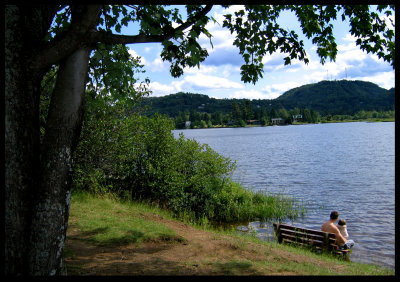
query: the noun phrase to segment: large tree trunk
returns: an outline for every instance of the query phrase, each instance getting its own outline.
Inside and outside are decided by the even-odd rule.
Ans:
[[[5,274],[12,274],[16,275],[27,274],[27,253],[29,238],[31,214],[34,192],[38,182],[39,168],[39,148],[40,144],[39,129],[39,90],[40,82],[35,79],[26,63],[29,58],[29,52],[24,42],[25,29],[24,31],[25,21],[24,17],[19,8],[11,6],[6,6],[5,13],[5,133]]]
[[[30,240],[29,273],[35,275],[53,275],[62,273],[62,255],[68,222],[71,190],[72,155],[77,144],[82,124],[83,116],[85,87],[88,68],[90,49],[81,47],[61,63],[47,118],[46,131],[41,151],[40,185],[37,194],[36,204],[33,211],[32,227]]]
[[[69,52],[54,52],[65,59],[61,62],[56,86],[50,106],[45,138],[41,147],[40,142],[39,112],[40,84],[49,64],[37,59],[43,50],[45,35],[58,8],[56,5],[34,6],[18,6],[6,5],[5,10],[5,275],[23,275],[32,274],[45,275],[60,274],[62,267],[61,259],[68,221],[70,198],[71,157],[79,137],[82,121],[85,87],[90,49],[78,46],[82,41],[68,42]],[[85,10],[75,9],[82,19],[75,27],[79,34],[88,30],[96,24],[97,15],[100,7],[89,6],[90,15],[89,24],[86,24]]]

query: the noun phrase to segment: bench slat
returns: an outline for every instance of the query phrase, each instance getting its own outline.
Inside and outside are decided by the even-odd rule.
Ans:
[[[308,247],[311,245],[309,244],[296,241],[293,241],[289,239],[283,238],[282,242],[285,243],[299,245],[303,247]],[[315,249],[322,250],[323,248],[322,246],[314,245],[312,245]]]
[[[300,234],[296,233],[293,233],[281,232],[281,236],[285,236],[295,239],[303,241],[311,241],[320,242],[324,243],[324,238],[319,236],[305,234],[305,233]]]
[[[328,237],[334,239],[335,239],[335,234],[331,233],[326,233],[326,232],[309,229],[297,227],[292,226],[283,224],[280,224],[280,229],[291,230],[297,231],[299,232],[303,232],[305,233],[319,235],[323,237],[325,233],[326,234],[329,234]]]
[[[281,228],[280,231],[281,234],[287,234],[303,238],[307,238],[319,240],[324,241],[324,237],[325,238],[323,234],[314,234],[302,231],[301,232],[292,230],[284,229]]]
[[[300,245],[305,247],[309,246],[308,244],[300,243],[302,242],[292,241],[288,239],[284,238],[282,242],[284,242],[286,243]],[[349,253],[350,250],[348,249],[344,250],[332,250],[334,253],[342,255]],[[315,248],[319,250],[322,250],[323,248],[317,245],[314,245]]]
[[[350,250],[339,250],[336,241],[335,234],[331,233],[304,228],[297,227],[285,224],[280,224],[274,223],[273,225],[276,233],[278,237],[279,242],[294,244],[304,246],[312,246],[318,249],[327,249],[339,255],[346,255],[350,253]]]
[[[321,247],[325,246],[323,241],[314,240],[310,240],[306,238],[302,238],[294,236],[292,236],[285,234],[283,234],[281,235],[283,240],[288,241],[295,243],[300,243],[309,245],[313,245]]]

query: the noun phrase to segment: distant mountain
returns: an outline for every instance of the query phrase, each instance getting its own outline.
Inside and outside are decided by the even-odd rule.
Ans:
[[[308,108],[319,112],[324,115],[329,114],[353,114],[361,110],[369,111],[374,110],[390,110],[394,109],[394,88],[390,90],[386,90],[371,82],[359,81],[339,80],[341,81],[322,81],[318,83],[306,85],[289,90],[275,100],[285,108]]]
[[[322,115],[333,114],[347,114],[351,115],[361,110],[370,111],[374,110],[379,111],[394,110],[394,96],[395,92],[394,88],[387,90],[371,82],[359,81],[341,80],[339,81],[322,81],[317,83],[304,85],[287,91],[277,98],[272,100],[264,99],[252,100],[251,103],[255,108],[265,107],[267,110],[284,108],[288,110],[296,108],[304,109],[306,108],[317,111]],[[179,112],[189,111],[194,111],[212,113],[218,112],[227,113],[231,112],[233,102],[241,103],[246,99],[215,99],[202,94],[184,93],[180,92],[175,94],[159,97],[149,97],[144,99],[143,104],[147,105],[151,104],[152,108],[146,113],[151,114],[158,112],[173,117],[177,116]]]
[[[157,112],[168,115],[172,117],[177,116],[179,112],[183,112],[187,111],[189,112],[194,111],[212,113],[216,112],[229,113],[231,110],[232,99],[220,99],[210,98],[209,96],[201,94],[187,93],[180,92],[178,93],[160,97],[150,97],[144,98],[143,105],[151,105],[151,109],[146,112],[149,114],[153,114]]]

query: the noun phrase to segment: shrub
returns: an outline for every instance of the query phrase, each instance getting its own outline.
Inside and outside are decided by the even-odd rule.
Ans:
[[[251,192],[231,180],[231,175],[235,168],[235,162],[220,155],[207,145],[203,145],[194,140],[188,139],[181,135],[176,139],[173,134],[174,124],[173,120],[158,114],[150,118],[138,115],[125,115],[123,107],[107,105],[102,112],[90,112],[86,118],[82,135],[82,141],[79,146],[75,158],[76,162],[75,166],[74,187],[97,193],[108,191],[133,200],[143,200],[150,201],[170,210],[178,217],[185,218],[191,221],[231,222],[248,221],[256,219],[279,218],[297,213],[296,208],[292,203],[284,199]]]

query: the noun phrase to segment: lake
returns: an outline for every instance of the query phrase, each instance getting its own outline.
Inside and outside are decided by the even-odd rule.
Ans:
[[[188,138],[194,139],[203,144],[207,144],[217,152],[237,162],[237,168],[232,178],[250,190],[263,190],[269,193],[290,195],[303,203],[308,209],[306,216],[289,223],[297,226],[319,230],[323,222],[329,219],[329,215],[332,210],[338,210],[341,218],[346,219],[349,238],[356,242],[351,257],[352,261],[381,265],[394,268],[395,262],[395,139],[395,122],[370,123],[366,122],[356,122],[352,123],[340,123],[234,128],[174,130],[175,137],[181,132]],[[259,238],[270,239],[273,231],[271,225],[260,222],[252,222],[243,229],[255,229]]]

